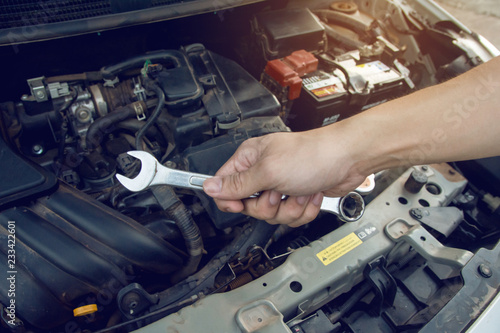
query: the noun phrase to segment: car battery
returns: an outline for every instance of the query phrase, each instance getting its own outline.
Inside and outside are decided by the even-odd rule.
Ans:
[[[335,122],[340,118],[342,113],[348,112],[348,107],[349,95],[340,78],[332,73],[319,70],[309,74],[302,78],[302,89],[300,97],[294,101],[293,106],[287,118],[287,125],[294,131],[301,131],[323,126]]]
[[[351,116],[388,100],[398,97],[412,86],[407,76],[392,68],[377,60],[359,63],[350,58],[350,60],[338,63],[344,70],[324,70],[320,68],[316,71],[302,77],[302,91],[300,97],[295,100],[287,120],[287,124],[294,131],[303,131],[328,125]],[[399,68],[404,68],[401,64]],[[347,78],[344,73],[348,74]]]

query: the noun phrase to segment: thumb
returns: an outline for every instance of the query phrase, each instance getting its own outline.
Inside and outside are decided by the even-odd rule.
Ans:
[[[230,200],[247,198],[260,190],[259,185],[252,175],[253,171],[251,167],[250,169],[240,172],[233,173],[225,176],[215,176],[204,181],[203,186],[205,193],[212,197],[217,199]]]

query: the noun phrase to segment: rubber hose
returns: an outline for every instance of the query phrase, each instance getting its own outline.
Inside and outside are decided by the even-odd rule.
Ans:
[[[86,137],[86,143],[87,149],[91,150],[100,147],[101,143],[103,140],[103,134],[105,134],[107,129],[113,125],[121,121],[132,117],[136,115],[136,111],[132,104],[131,104],[118,108],[114,111],[106,115],[95,120],[89,127]]]
[[[175,222],[184,240],[189,257],[183,268],[178,271],[172,276],[171,281],[174,284],[191,275],[196,272],[202,257],[204,249],[200,230],[192,217],[190,213],[182,202],[178,197],[172,187],[168,186],[160,186],[162,187],[157,187],[152,190],[153,194],[156,198],[161,207],[165,210],[167,217]]]
[[[191,215],[182,202],[179,201],[167,210],[167,213],[170,218],[175,221],[184,239],[189,257],[183,268],[178,271],[172,276],[171,281],[172,283],[176,283],[188,276],[196,272],[203,254],[203,243],[200,231],[198,227],[192,218]]]
[[[143,137],[149,128],[155,123],[162,111],[165,104],[165,95],[162,89],[155,83],[152,88],[155,92],[158,98],[158,103],[155,109],[152,114],[147,121],[137,133],[136,138],[135,144],[136,150],[142,150],[142,141]]]
[[[116,64],[101,68],[100,73],[104,79],[112,79],[118,74],[126,70],[137,67],[142,67],[147,60],[151,61],[152,63],[159,62],[164,62],[169,61],[173,63],[174,67],[179,67],[185,65],[185,58],[183,54],[179,51],[175,50],[159,50],[130,58],[117,64]]]
[[[125,120],[116,125],[118,128],[126,130],[135,133],[139,131],[144,124],[143,122],[136,119],[131,118],[126,120]],[[159,131],[154,127],[150,127],[147,131],[146,135],[149,137],[156,137],[160,135]],[[134,146],[135,144],[135,137],[134,139]]]
[[[333,23],[339,23],[359,33],[367,33],[370,29],[370,24],[366,24],[360,20],[355,16],[334,11],[330,10],[318,10],[312,12],[324,20],[322,21],[327,21]]]
[[[346,37],[340,32],[339,32],[327,24],[328,23],[321,22],[322,26],[323,26],[328,37],[329,37],[341,43],[353,48],[358,48],[363,46],[366,45],[364,42]]]
[[[53,77],[49,77],[45,79],[47,83],[61,82],[80,81],[98,81],[102,80],[102,76],[101,72],[85,72],[83,73],[74,74],[55,76]]]

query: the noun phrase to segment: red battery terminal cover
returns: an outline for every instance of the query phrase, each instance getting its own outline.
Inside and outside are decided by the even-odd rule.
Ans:
[[[289,87],[288,99],[290,100],[297,99],[300,95],[302,84],[302,80],[300,77],[317,70],[318,64],[318,59],[311,53],[304,50],[299,50],[282,59],[277,59],[269,61],[266,66],[265,72],[275,80],[283,87]]]
[[[297,72],[298,76],[301,77],[309,73],[316,71],[318,67],[318,59],[311,53],[304,50],[299,50],[294,52],[288,56],[284,58],[284,62],[288,64],[295,72]]]

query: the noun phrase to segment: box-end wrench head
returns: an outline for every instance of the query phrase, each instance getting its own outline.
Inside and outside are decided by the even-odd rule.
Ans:
[[[365,203],[363,197],[359,193],[355,192],[349,192],[348,194],[342,197],[324,197],[320,208],[322,211],[326,211],[334,214],[338,216],[342,221],[347,222],[353,222],[357,221],[362,217],[365,210]]]

